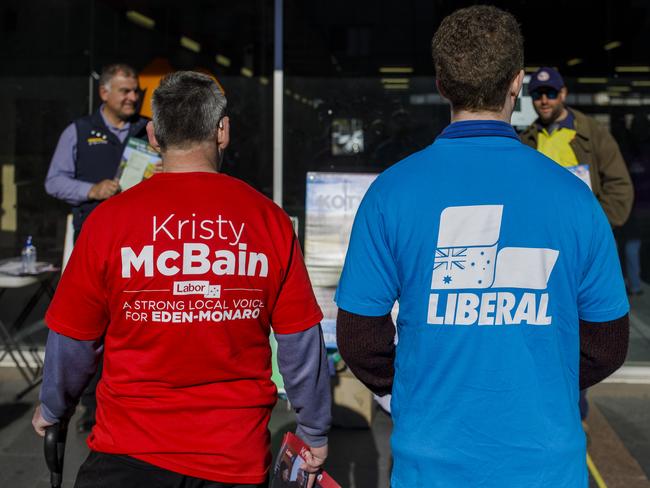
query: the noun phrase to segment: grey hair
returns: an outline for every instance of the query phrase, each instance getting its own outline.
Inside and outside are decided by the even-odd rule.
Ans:
[[[185,149],[195,144],[214,139],[215,130],[225,113],[227,101],[214,79],[207,75],[191,71],[179,71],[167,75],[162,79],[159,86],[154,92],[152,98],[153,121],[155,136],[160,146],[163,151],[170,147]]]
[[[132,67],[126,64],[122,63],[116,63],[103,67],[99,80],[99,86],[105,87],[108,90],[110,90],[110,86],[112,80],[117,74],[122,73],[125,77],[130,78],[137,78],[137,74],[136,70]]]

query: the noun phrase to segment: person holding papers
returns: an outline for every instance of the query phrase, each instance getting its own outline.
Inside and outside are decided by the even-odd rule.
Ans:
[[[149,120],[137,113],[140,92],[136,70],[125,64],[113,64],[103,68],[99,81],[99,94],[102,104],[93,114],[78,118],[65,128],[58,141],[45,182],[45,188],[48,194],[72,205],[73,221],[76,239],[86,218],[98,204],[116,194],[120,189],[116,176],[123,153],[129,138],[146,139],[146,125]]]
[[[520,136],[523,143],[538,150],[581,178],[592,190],[599,201],[612,227],[620,227],[627,221],[634,201],[634,190],[631,179],[617,143],[606,127],[602,126],[596,119],[566,105],[568,91],[561,74],[552,67],[542,67],[532,74],[528,87],[529,94],[538,117]]]
[[[520,136],[523,143],[536,149],[581,178],[592,190],[599,201],[612,227],[617,228],[623,226],[627,221],[634,202],[634,189],[627,167],[617,143],[608,130],[591,117],[565,105],[568,92],[561,74],[552,67],[542,67],[532,74],[528,87],[529,94],[538,117]],[[588,414],[587,390],[581,392],[580,401],[580,413],[584,422]]]
[[[87,440],[92,452],[79,471],[76,488],[140,487],[144,486],[209,488],[262,487],[267,482],[271,460],[268,424],[278,391],[271,379],[271,351],[269,336],[272,327],[278,343],[278,363],[289,399],[297,415],[297,434],[309,447],[305,455],[306,471],[316,473],[327,456],[327,438],[330,422],[330,387],[325,346],[320,325],[322,315],[312,289],[295,232],[287,213],[245,183],[216,171],[230,136],[225,97],[213,79],[201,73],[180,71],[166,76],[153,94],[153,122],[146,127],[151,145],[162,152],[163,171],[100,205],[87,219],[45,318],[50,331],[46,350],[41,402],[32,419],[36,432],[69,415],[85,382],[93,372],[100,339],[105,343],[103,376],[97,387],[97,422]]]

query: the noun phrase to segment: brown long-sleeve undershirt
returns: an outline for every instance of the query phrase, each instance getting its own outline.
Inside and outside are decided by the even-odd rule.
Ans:
[[[606,322],[594,322],[580,321],[580,390],[585,389],[596,384],[609,376],[614,372],[624,363],[627,353],[629,338],[629,315],[627,314],[618,319]]]
[[[357,378],[376,394],[381,395],[391,393],[394,374],[395,346],[394,342],[395,328],[390,314],[378,317],[362,316],[339,309],[337,320],[337,344],[341,355]],[[594,322],[580,321],[580,364],[579,379],[580,389],[585,389],[601,381],[610,375],[622,365],[626,357],[629,338],[629,318],[627,314],[619,319],[606,322]]]
[[[337,346],[342,357],[355,376],[373,392],[381,396],[391,393],[393,383],[395,352],[395,328],[390,314],[378,317],[373,317],[358,315],[339,309],[337,319]]]

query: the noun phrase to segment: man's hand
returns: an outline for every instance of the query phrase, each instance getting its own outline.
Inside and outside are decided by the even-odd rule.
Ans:
[[[41,409],[40,405],[36,407],[32,420],[32,424],[36,432],[39,436],[44,437],[45,435],[45,428],[55,424],[49,422],[44,419],[41,413]]]
[[[95,184],[91,187],[88,194],[88,198],[91,200],[104,200],[116,194],[120,190],[119,185],[116,180],[112,180],[106,179]]]
[[[302,469],[310,474],[307,488],[312,488],[314,485],[317,473],[321,470],[324,463],[328,455],[328,445],[326,444],[321,447],[312,447],[304,454],[305,462],[302,466]]]

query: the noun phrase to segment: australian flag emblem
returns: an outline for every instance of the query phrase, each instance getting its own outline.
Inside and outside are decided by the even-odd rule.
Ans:
[[[497,247],[495,243],[495,246],[479,246],[469,247],[465,246],[436,248],[434,258],[432,284],[432,289],[488,288],[493,280]]]
[[[464,270],[466,265],[467,252],[467,248],[439,248],[435,250],[434,265],[433,270],[440,268],[446,270],[457,269]]]

